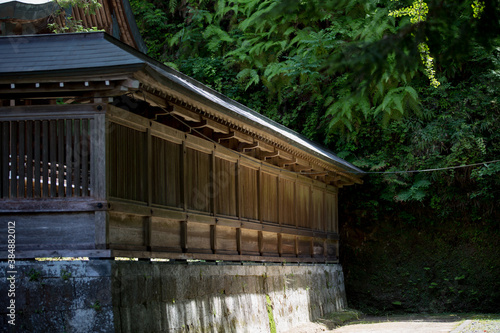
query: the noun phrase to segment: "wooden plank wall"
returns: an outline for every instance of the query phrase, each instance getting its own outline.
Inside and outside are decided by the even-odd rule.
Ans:
[[[91,195],[91,187],[90,174],[91,170],[90,131],[93,125],[93,119],[89,118],[72,119],[62,118],[58,119],[8,120],[0,120],[1,137],[0,154],[0,199],[42,198],[86,197]]]
[[[16,221],[16,258],[31,258],[43,256],[110,256],[110,251],[105,249],[107,245],[107,226],[105,172],[105,130],[104,114],[98,105],[55,105],[2,107],[0,115],[0,211],[5,221]]]
[[[260,260],[332,261],[337,259],[337,188],[266,164],[254,158],[243,156],[211,142],[110,106],[107,114],[109,131],[108,178],[110,210],[109,215],[109,245],[111,249],[121,250],[123,255],[138,256],[139,251],[147,251],[150,255],[171,257],[176,253],[182,258],[189,254],[202,259]]]

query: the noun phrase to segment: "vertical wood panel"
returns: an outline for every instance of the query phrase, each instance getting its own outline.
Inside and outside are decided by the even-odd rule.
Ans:
[[[182,143],[181,157],[181,161],[182,163],[180,171],[182,172],[181,177],[180,177],[182,181],[181,185],[182,201],[182,207],[184,211],[186,211],[188,207],[188,191],[187,187],[188,177],[187,152],[187,148],[184,140]]]
[[[89,120],[84,120],[82,125],[82,131],[81,154],[81,165],[82,181],[81,186],[82,184],[82,189],[81,196],[88,196],[89,182],[89,154],[90,156],[89,149]]]
[[[327,226],[327,231],[330,232],[335,232],[336,230],[335,222],[336,202],[335,197],[333,193],[326,192],[325,195],[325,205],[326,203],[325,212],[325,219]]]
[[[19,193],[18,197],[23,198],[25,197],[25,122],[20,120],[19,125],[19,136],[18,149],[19,151],[17,156],[19,160],[19,168],[18,185]]]
[[[57,124],[56,120],[49,120],[49,146],[50,166],[49,170],[50,178],[50,197],[56,197],[57,193],[57,189],[56,185],[57,179],[57,170],[56,166],[57,162],[57,143],[56,139],[57,135],[56,129],[57,131],[56,124]]]
[[[109,169],[111,175],[109,192],[110,196],[120,198],[137,201],[146,202],[148,198],[147,187],[147,176],[146,172],[147,148],[146,133],[117,124],[112,124],[110,134],[109,132],[110,149],[114,149],[115,152],[110,154]]]
[[[66,122],[66,138],[65,142],[66,164],[66,196],[69,197],[73,196],[72,190],[72,186],[73,166],[72,162],[73,154],[73,146],[72,141],[73,135],[72,131],[73,129],[72,124],[72,120],[68,119]]]
[[[208,189],[206,191],[208,192],[209,196],[209,208],[211,213],[215,216],[216,214],[216,208],[217,200],[216,196],[218,189],[217,185],[218,186],[215,174],[216,173],[215,168],[215,162],[216,158],[214,153],[212,152],[213,153],[209,155],[209,185],[207,185]]]
[[[236,192],[237,197],[236,200],[236,214],[239,219],[241,219],[242,215],[242,196],[241,175],[241,171],[240,160],[238,159],[236,166],[236,176],[235,180]]]
[[[241,174],[241,186],[242,196],[245,200],[242,200],[242,218],[245,218],[257,220],[259,218],[258,213],[258,204],[259,200],[258,191],[258,171],[244,166],[240,166]]]
[[[96,249],[106,249],[109,243],[109,232],[108,213],[105,211],[96,211],[94,216],[95,220],[95,243]]]
[[[215,201],[216,205],[215,210],[217,214],[236,217],[237,215],[237,205],[238,195],[236,187],[236,164],[216,157],[215,162],[215,171],[213,179]]]
[[[34,124],[35,129],[34,130],[34,171],[35,185],[34,183],[35,198],[38,198],[42,196],[41,190],[41,183],[42,181],[41,177],[43,165],[42,164],[43,162],[41,158],[41,153],[43,149],[42,147],[41,134],[41,121],[37,120]]]
[[[79,119],[75,119],[74,124],[74,144],[73,148],[74,156],[74,196],[81,196],[80,188],[81,184],[81,140],[82,142],[81,135],[81,122]]]
[[[310,228],[310,187],[306,185],[300,183],[296,183],[296,190],[297,200],[296,204],[297,224],[298,227],[305,227]]]
[[[338,196],[339,195],[335,194],[333,196],[333,203],[334,207],[333,216],[334,222],[333,220],[334,230],[337,234],[339,232],[338,219]],[[337,245],[338,247],[338,244]],[[337,252],[338,254],[338,251]]]
[[[295,195],[294,182],[287,179],[281,179],[279,185],[279,203],[280,217],[282,225],[294,226],[296,225],[295,202]]]
[[[17,177],[17,158],[18,152],[17,154],[18,131],[18,123],[12,120],[11,125],[11,136],[10,141],[11,145],[10,152],[10,161],[11,165],[10,170],[10,176],[11,190],[10,197],[13,198],[17,197],[17,184],[18,186]]]
[[[166,141],[156,137],[151,138],[152,151],[154,151],[154,154],[152,154],[152,159],[151,178],[155,181],[151,184],[152,186],[152,203],[163,205],[167,205],[167,199],[166,201],[167,192],[169,187],[166,180],[167,168],[165,156],[166,154]]]
[[[65,131],[64,130],[64,120],[61,119],[57,121],[57,150],[58,156],[57,155],[58,164],[58,172],[57,170],[58,178],[58,197],[65,197],[64,174],[64,160],[65,162],[64,153],[64,147],[65,143],[64,136]]]
[[[313,229],[326,231],[323,225],[324,221],[324,190],[317,188],[312,188],[312,206],[311,213],[312,211],[311,225]]]
[[[151,129],[149,126],[146,133],[146,154],[145,158],[146,168],[145,172],[146,176],[146,201],[149,206],[151,206],[153,199],[153,153]]]
[[[188,196],[188,209],[210,213],[211,209],[212,184],[210,182],[210,172],[211,166],[210,159],[210,155],[187,147],[187,167],[186,171],[188,176],[186,184],[186,188]]]
[[[156,137],[152,137],[152,143],[153,159],[152,164],[153,190],[152,194],[154,203],[171,207],[175,207],[182,208],[181,191],[181,146],[177,144],[166,141]]]
[[[26,154],[27,158],[26,162],[27,168],[26,172],[27,182],[27,191],[26,195],[29,199],[33,197],[33,163],[33,121],[27,121],[26,126]]]
[[[2,122],[2,136],[1,134],[2,140],[1,149],[2,153],[1,158],[1,175],[2,179],[1,188],[1,195],[0,197],[5,198],[9,198],[9,155],[10,151],[9,147],[10,137],[10,122],[4,121],[6,122]]]
[[[89,157],[91,163],[90,166],[90,187],[92,196],[97,199],[106,199],[107,195],[106,180],[107,158],[106,153],[106,120],[104,114],[99,114],[94,117],[91,131]]]
[[[49,195],[49,123],[47,119],[42,122],[42,160],[43,186],[42,197],[46,199]]]
[[[262,180],[261,184],[262,188],[261,190],[262,196],[262,217],[264,221],[278,223],[278,213],[279,209],[278,192],[278,181],[277,177],[266,173],[261,173]]]

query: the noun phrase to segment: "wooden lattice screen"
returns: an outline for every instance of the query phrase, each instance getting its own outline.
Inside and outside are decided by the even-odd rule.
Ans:
[[[44,198],[67,197],[84,197],[90,195],[90,140],[89,131],[91,119],[56,119],[44,120],[35,120],[5,121],[0,122],[1,140],[0,154],[1,158],[0,197],[4,199],[9,198]]]

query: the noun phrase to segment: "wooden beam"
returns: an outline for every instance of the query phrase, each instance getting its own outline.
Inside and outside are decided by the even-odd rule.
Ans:
[[[60,198],[49,198],[49,199],[13,200],[2,200],[0,207],[0,213],[4,214],[9,213],[39,213],[76,212],[99,211],[103,211],[107,210],[107,201],[95,200],[90,198],[86,199],[66,198],[58,199]]]
[[[317,171],[313,170],[309,172],[301,172],[302,175],[311,176],[319,177],[326,176],[328,175],[328,171]]]
[[[295,164],[294,171],[298,172],[311,171],[313,170],[313,167],[311,166],[305,166],[297,164],[296,166]]]
[[[261,151],[272,152],[275,150],[275,147],[262,141],[263,140],[259,140],[259,148]]]
[[[175,115],[179,116],[185,119],[186,120],[191,121],[196,123],[201,121],[201,115],[195,112],[179,106],[177,105],[173,105],[172,108],[171,113]]]
[[[76,82],[42,83],[38,82],[30,83],[25,83],[14,85],[14,87],[3,84],[0,84],[0,95],[8,95],[12,96],[12,94],[24,95],[29,96],[29,94],[36,93],[38,94],[43,93],[88,91],[109,90],[113,88],[122,87],[129,89],[129,86],[134,86],[134,83],[121,80],[119,81],[105,80],[107,81],[86,81]]]
[[[214,140],[220,143],[221,140],[227,140],[235,137],[235,132],[231,131],[226,134],[222,133],[218,134],[214,134],[213,136]]]
[[[190,128],[195,129],[197,129],[207,127],[207,121],[204,119],[201,120],[201,121],[194,123],[188,124]]]
[[[271,158],[279,156],[280,153],[277,149],[276,151],[270,152],[260,152],[259,157],[262,160],[266,160],[267,158]]]
[[[283,168],[289,165],[293,165],[296,164],[296,160],[293,156],[292,159],[285,159],[280,156],[279,157],[280,161],[278,163],[279,166]]]
[[[260,143],[258,141],[251,144],[246,143],[242,143],[240,147],[241,151],[250,150],[252,150],[260,147]]]
[[[111,258],[113,255],[111,250],[100,249],[90,250],[67,249],[63,250],[58,249],[40,250],[20,250],[16,248],[16,258],[23,259],[43,258],[50,257],[71,257],[78,258],[82,257],[99,258]],[[8,251],[0,251],[0,259],[7,259]]]

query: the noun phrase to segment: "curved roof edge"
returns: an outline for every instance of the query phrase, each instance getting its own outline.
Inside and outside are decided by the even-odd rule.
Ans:
[[[156,73],[155,77],[159,85],[175,87],[201,104],[208,105],[212,108],[241,122],[265,132],[337,168],[356,177],[361,177],[365,172],[352,164],[340,158],[323,146],[243,105],[189,77],[149,57],[132,47],[103,32],[22,36],[15,37],[0,38],[0,45],[4,44],[5,54],[0,53],[5,58],[4,65],[0,64],[0,72],[6,74],[13,72],[12,66],[17,66],[16,75],[34,75],[50,68],[51,72],[56,73],[71,70],[93,72],[98,68],[105,68],[111,71],[127,65],[135,67],[139,71]],[[38,64],[44,51],[52,56],[47,57],[43,66],[31,67],[34,62]],[[16,43],[8,38],[27,38],[21,43]],[[8,46],[17,48],[18,54],[9,53]]]

